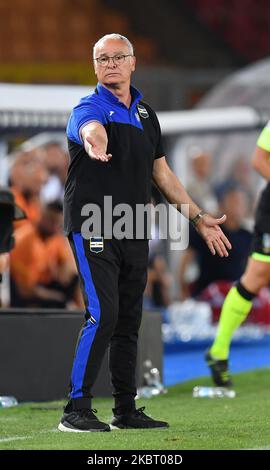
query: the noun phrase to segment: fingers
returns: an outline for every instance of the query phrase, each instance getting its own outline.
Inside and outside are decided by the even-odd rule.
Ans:
[[[226,220],[227,216],[225,214],[221,217],[219,218],[215,218],[207,214],[206,215],[204,218],[206,225],[211,226],[211,227],[214,226],[223,224]]]
[[[208,240],[207,244],[212,254],[215,255],[216,253],[221,257],[228,257],[229,255],[229,254],[226,247],[221,238],[217,238],[212,240]]]
[[[221,257],[228,257],[229,255],[227,250],[224,244],[221,239],[220,239],[213,241],[217,254]]]
[[[226,221],[227,217],[225,214],[223,216],[217,219],[215,219],[216,224],[220,225],[221,224],[222,224]]]
[[[96,156],[99,157],[95,159],[105,162],[107,162],[111,160],[112,156],[111,154],[100,154]]]
[[[107,155],[106,150],[106,146],[100,145],[94,142],[90,135],[86,135],[84,139],[85,143],[86,141],[88,143],[84,146],[90,158],[94,160],[98,160],[102,162],[107,162],[111,160],[112,156],[112,154],[108,153]]]
[[[232,249],[232,246],[230,242],[226,236],[225,235],[223,231],[218,227],[216,229],[218,236],[218,237],[223,244],[226,249]]]
[[[96,153],[92,151],[90,151],[89,154],[90,158],[94,160],[98,160],[104,162],[109,162],[111,160],[112,156],[112,154],[98,153]]]
[[[222,248],[218,242],[219,241],[214,240],[212,241],[207,243],[209,249],[213,256],[214,255],[217,253],[220,257],[228,256],[228,252],[227,255],[224,253]]]
[[[221,239],[225,246],[226,247],[230,250],[231,248],[232,250],[232,246],[230,242],[223,232],[221,230]]]
[[[216,253],[213,243],[214,242],[209,242],[211,241],[207,242],[207,245],[209,249],[212,254],[213,255],[217,254]]]
[[[229,255],[228,251],[233,247],[225,235],[219,227],[217,227],[213,233],[213,229],[211,229],[206,238],[206,242],[208,246],[209,249],[213,255],[217,254],[221,257],[228,257]]]
[[[232,249],[232,245],[219,226],[221,224],[227,219],[225,214],[220,218],[216,219],[206,214],[202,220],[202,222],[197,226],[197,230],[205,240],[210,251],[213,255],[217,254],[221,257],[228,257],[229,255],[228,250]]]

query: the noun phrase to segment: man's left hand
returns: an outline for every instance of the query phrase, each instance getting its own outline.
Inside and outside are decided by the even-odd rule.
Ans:
[[[219,226],[226,221],[226,215],[224,215],[220,218],[215,218],[205,213],[196,226],[196,230],[205,241],[211,253],[214,255],[217,253],[220,257],[228,257],[229,255],[227,250],[232,248],[231,244]]]

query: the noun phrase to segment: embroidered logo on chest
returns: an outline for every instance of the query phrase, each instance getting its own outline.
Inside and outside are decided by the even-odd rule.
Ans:
[[[137,105],[137,109],[141,117],[146,119],[147,117],[148,119],[149,115],[146,109],[143,105]]]

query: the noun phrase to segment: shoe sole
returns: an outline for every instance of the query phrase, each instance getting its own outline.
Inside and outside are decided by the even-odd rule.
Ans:
[[[124,429],[119,427],[118,427],[111,424],[109,425],[111,430],[119,430]]]
[[[167,429],[170,427],[168,426],[150,427],[132,427],[123,425],[119,426],[117,426],[110,424],[110,429],[113,430],[117,430],[132,429],[136,430],[151,429],[151,430],[158,429]]]
[[[110,427],[107,429],[96,429],[82,430],[75,428],[71,428],[66,426],[62,423],[61,422],[58,426],[58,430],[62,432],[75,432],[79,433],[80,432],[108,432],[110,431]]]

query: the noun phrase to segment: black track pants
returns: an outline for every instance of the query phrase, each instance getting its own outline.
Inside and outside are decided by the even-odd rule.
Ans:
[[[91,390],[97,377],[106,349],[110,344],[110,369],[112,378],[113,392],[117,404],[129,404],[133,401],[136,394],[135,372],[136,366],[138,330],[141,322],[143,294],[147,278],[148,240],[104,240],[104,250],[96,252],[103,243],[96,244],[92,243],[90,248],[90,241],[82,238],[81,234],[76,232],[69,235],[69,240],[75,257],[86,307],[86,323],[81,331],[76,350],[71,377],[71,397],[74,409],[90,408]]]

